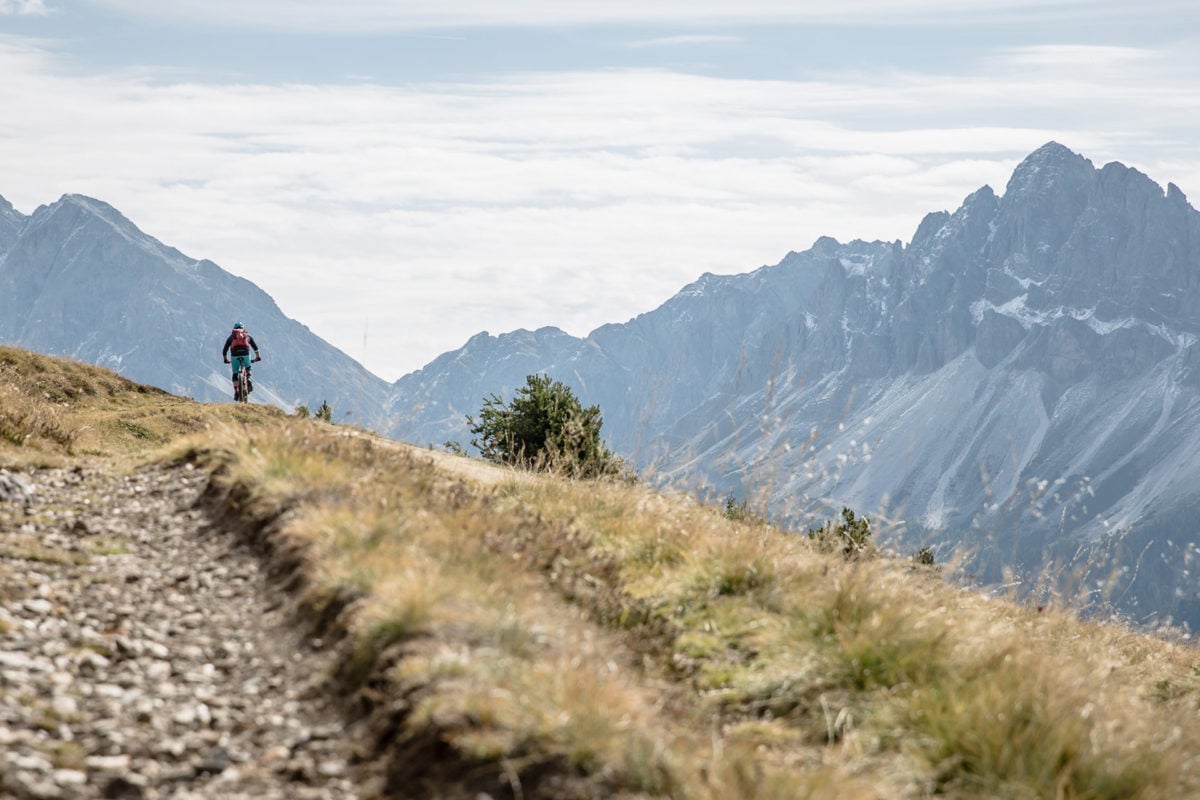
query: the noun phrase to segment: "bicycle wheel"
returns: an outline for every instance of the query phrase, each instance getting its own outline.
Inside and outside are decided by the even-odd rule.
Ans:
[[[237,384],[235,390],[235,401],[242,402],[248,402],[248,396],[249,392],[248,385],[248,369],[243,365],[239,370]]]

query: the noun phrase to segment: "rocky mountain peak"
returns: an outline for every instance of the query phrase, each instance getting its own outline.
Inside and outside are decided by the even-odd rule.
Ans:
[[[988,250],[993,264],[1019,280],[1041,282],[1059,267],[1058,254],[1077,226],[1077,222],[1090,205],[1098,174],[1091,161],[1052,141],[1031,154],[1016,167],[998,204],[995,221],[989,233]]]
[[[155,249],[172,258],[179,257],[178,252],[145,233],[114,207],[102,201],[81,194],[66,194],[53,204],[39,207],[30,219],[33,226],[51,226],[61,230],[74,230],[93,228],[92,235],[105,235],[106,231],[114,232],[130,242]]]
[[[1086,198],[1097,171],[1091,161],[1055,142],[1050,142],[1033,152],[1016,167],[1006,186],[1002,205],[1010,209],[1025,209],[1036,215],[1042,215],[1050,208],[1065,201],[1069,207],[1079,207],[1081,198]]]
[[[996,210],[999,200],[991,186],[986,184],[967,196],[962,204],[961,209],[970,213],[983,213],[990,216]]]
[[[11,203],[0,195],[0,257],[2,257],[17,236],[26,221],[26,217],[15,210]]]
[[[815,240],[810,250],[815,254],[826,257],[832,257],[841,248],[841,243],[835,238],[828,236],[822,236]]]
[[[950,218],[950,213],[945,210],[927,213],[919,225],[912,238],[910,246],[917,247],[927,244],[931,238],[943,228]]]
[[[1033,188],[1053,186],[1057,180],[1090,176],[1095,170],[1093,163],[1083,156],[1052,140],[1031,153],[1015,168],[1006,188],[1006,195],[1015,191],[1020,192]]]
[[[997,213],[1000,201],[990,186],[985,185],[966,197],[958,209],[952,213],[945,211],[929,213],[922,220],[912,238],[909,249],[914,252],[924,254],[931,259],[950,245],[955,245],[958,261],[962,260],[961,248],[967,247],[974,251],[981,249],[984,239],[990,234],[990,227]]]

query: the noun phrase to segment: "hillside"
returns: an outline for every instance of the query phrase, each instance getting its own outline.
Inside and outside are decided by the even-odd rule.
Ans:
[[[263,289],[207,260],[191,258],[148,235],[106,202],[78,195],[67,195],[24,216],[0,197],[0,342],[109,367],[131,379],[204,401],[222,401],[232,398],[228,370],[222,363],[221,348],[235,320],[243,320],[263,352],[263,361],[255,367],[257,388],[252,400],[291,409],[297,405],[316,407],[326,400],[338,410],[339,420],[379,428],[389,386],[296,320],[288,318]]]
[[[1101,167],[1053,141],[1030,154],[1014,170],[1002,194],[981,186],[953,210],[929,213],[908,242],[817,240],[810,248],[743,275],[704,275],[660,306],[625,323],[602,326],[581,340],[554,329],[478,336],[395,384],[393,436],[416,442],[470,441],[463,417],[493,391],[508,398],[526,375],[542,372],[570,384],[585,402],[603,409],[608,446],[669,481],[747,499],[793,525],[848,505],[873,515],[895,547],[932,546],[943,559],[962,553],[981,580],[995,584],[1019,581],[1030,595],[1044,590],[1047,565],[1071,564],[1087,572],[1050,591],[1071,591],[1121,581],[1108,595],[1122,615],[1154,625],[1166,622],[1200,628],[1200,595],[1192,573],[1199,549],[1200,492],[1190,476],[1200,450],[1200,216],[1180,190],[1114,161]]]
[[[138,386],[97,368],[0,347],[0,481],[7,495],[0,524],[0,786],[13,797],[252,797],[633,798],[1186,798],[1200,792],[1200,655],[1187,644],[951,587],[934,570],[888,554],[852,559],[743,515],[631,484],[576,482],[511,471],[260,408],[197,404]]]

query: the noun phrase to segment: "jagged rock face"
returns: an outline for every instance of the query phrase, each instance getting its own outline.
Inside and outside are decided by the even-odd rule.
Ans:
[[[6,252],[15,240],[19,231],[24,225],[26,220],[24,216],[17,212],[6,199],[0,196],[0,262],[2,262]]]
[[[201,400],[230,400],[229,370],[221,361],[221,348],[235,319],[243,320],[264,353],[264,362],[255,367],[255,400],[274,403],[288,409],[297,404],[317,405],[327,400],[343,422],[348,417],[358,423],[380,425],[388,391],[387,384],[283,314],[268,295],[247,280],[230,275],[212,262],[193,260],[143,233],[111,207],[98,201],[72,194],[26,217],[0,207],[0,341],[110,367],[129,378]]]
[[[847,504],[866,514],[901,547],[960,545],[974,552],[972,567],[986,581],[1010,571],[1027,582],[1043,567],[1076,559],[1078,590],[1112,577],[1123,611],[1200,625],[1200,601],[1189,573],[1196,551],[1200,490],[1191,473],[1200,463],[1200,217],[1173,184],[1166,191],[1137,171],[1115,163],[1101,168],[1054,142],[1033,153],[1016,169],[1001,198],[984,186],[953,213],[930,214],[909,244],[819,241],[811,249],[745,275],[704,276],[659,308],[621,325],[607,325],[580,341],[560,332],[480,337],[398,382],[392,408],[410,410],[393,431],[414,442],[462,439],[463,423],[456,413],[476,411],[486,393],[509,395],[528,373],[543,371],[574,386],[585,401],[601,405],[609,445],[656,474],[747,496],[764,493],[773,513],[803,523]]]

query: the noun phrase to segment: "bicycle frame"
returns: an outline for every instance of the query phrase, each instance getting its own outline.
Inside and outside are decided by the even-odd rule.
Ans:
[[[243,364],[238,371],[235,386],[235,402],[248,402],[249,386],[249,368]]]

